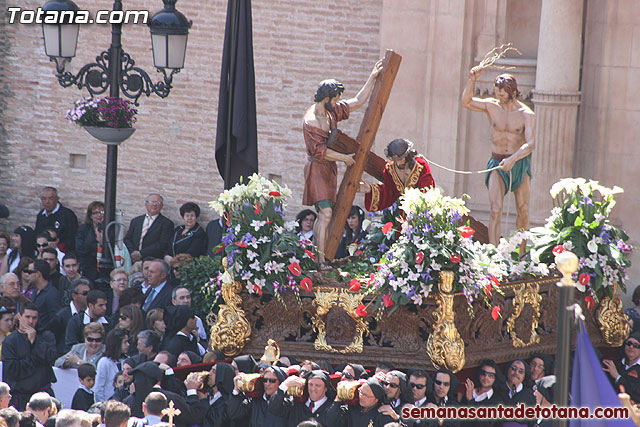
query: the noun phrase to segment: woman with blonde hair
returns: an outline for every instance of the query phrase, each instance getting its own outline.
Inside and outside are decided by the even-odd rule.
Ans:
[[[146,320],[147,328],[156,332],[161,337],[161,341],[164,336],[166,329],[166,325],[163,317],[164,313],[163,309],[157,308],[159,309],[153,309],[148,312],[146,316]]]
[[[98,322],[91,322],[84,326],[84,342],[73,345],[69,352],[61,356],[55,361],[54,366],[64,369],[69,368],[75,368],[84,363],[88,363],[96,367],[100,358],[102,357],[105,351],[104,339],[105,331],[104,326]]]

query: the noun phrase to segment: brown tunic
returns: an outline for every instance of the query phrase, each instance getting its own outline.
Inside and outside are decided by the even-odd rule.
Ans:
[[[311,206],[322,200],[328,199],[335,203],[336,201],[337,179],[337,166],[335,161],[327,161],[324,159],[327,147],[327,142],[329,133],[319,128],[303,123],[303,131],[308,159],[307,163],[304,170],[305,180],[305,185],[303,195],[303,204]],[[350,113],[348,103],[341,101],[336,104],[333,112],[329,112],[330,126],[332,128],[336,127],[337,122],[348,118]]]

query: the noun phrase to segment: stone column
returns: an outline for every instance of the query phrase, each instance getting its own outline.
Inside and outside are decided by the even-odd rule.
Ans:
[[[561,178],[573,176],[577,113],[581,95],[579,90],[582,36],[583,2],[574,0],[543,0],[541,14],[536,76],[536,83],[532,98],[535,108],[536,117],[535,148],[532,155],[532,167],[533,177],[531,189],[530,213],[531,223],[540,223],[548,216],[553,203],[549,193],[551,186]]]

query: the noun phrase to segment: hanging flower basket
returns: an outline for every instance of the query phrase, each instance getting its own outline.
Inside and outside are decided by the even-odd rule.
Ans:
[[[114,128],[106,127],[86,126],[82,127],[92,136],[102,142],[108,145],[118,145],[127,139],[135,132],[136,128]]]
[[[132,135],[136,130],[132,127],[136,120],[135,116],[137,111],[129,101],[115,97],[100,98],[96,99],[90,97],[83,100],[77,101],[72,109],[67,112],[67,119],[73,123],[83,127],[95,138],[109,145],[118,145]]]

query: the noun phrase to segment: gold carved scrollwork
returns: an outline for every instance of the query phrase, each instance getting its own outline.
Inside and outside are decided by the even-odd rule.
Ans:
[[[317,307],[316,312],[312,319],[313,328],[317,331],[317,337],[314,343],[315,350],[345,354],[362,353],[364,344],[364,335],[369,333],[369,328],[363,319],[356,314],[356,309],[362,302],[363,295],[356,293],[352,293],[344,289],[318,287],[315,291],[315,297],[313,304]],[[356,332],[352,343],[341,350],[336,349],[327,343],[326,336],[326,328],[325,317],[330,310],[335,307],[340,307],[354,320],[356,328]]]
[[[623,313],[622,306],[623,305],[617,290],[617,283],[614,288],[614,298],[604,297],[601,301],[596,313],[596,318],[599,325],[602,336],[606,343],[614,347],[621,346],[624,341],[629,335],[631,331],[628,316]]]
[[[241,353],[245,345],[249,342],[251,334],[251,326],[247,320],[244,312],[241,308],[242,299],[239,295],[243,287],[240,282],[229,280],[226,283],[223,278],[223,283],[221,291],[223,299],[226,304],[220,305],[216,320],[211,327],[211,347],[223,352],[226,356],[231,357],[235,356]],[[226,270],[227,264],[225,258],[222,263]],[[224,274],[231,278],[227,270]]]
[[[464,367],[465,361],[465,354],[464,343],[454,323],[455,318],[453,309],[454,295],[452,294],[453,286],[454,273],[450,271],[440,271],[439,293],[436,296],[438,306],[434,314],[436,321],[433,332],[429,337],[427,343],[426,352],[435,368],[445,367],[455,373],[459,371]]]
[[[539,343],[540,338],[537,332],[538,323],[540,318],[540,305],[542,297],[539,293],[539,284],[524,284],[519,288],[514,289],[514,297],[513,301],[514,311],[507,321],[507,332],[510,333],[514,347],[524,347]],[[515,324],[516,320],[520,317],[525,304],[531,304],[533,311],[531,326],[531,333],[529,341],[526,343],[517,336]]]

